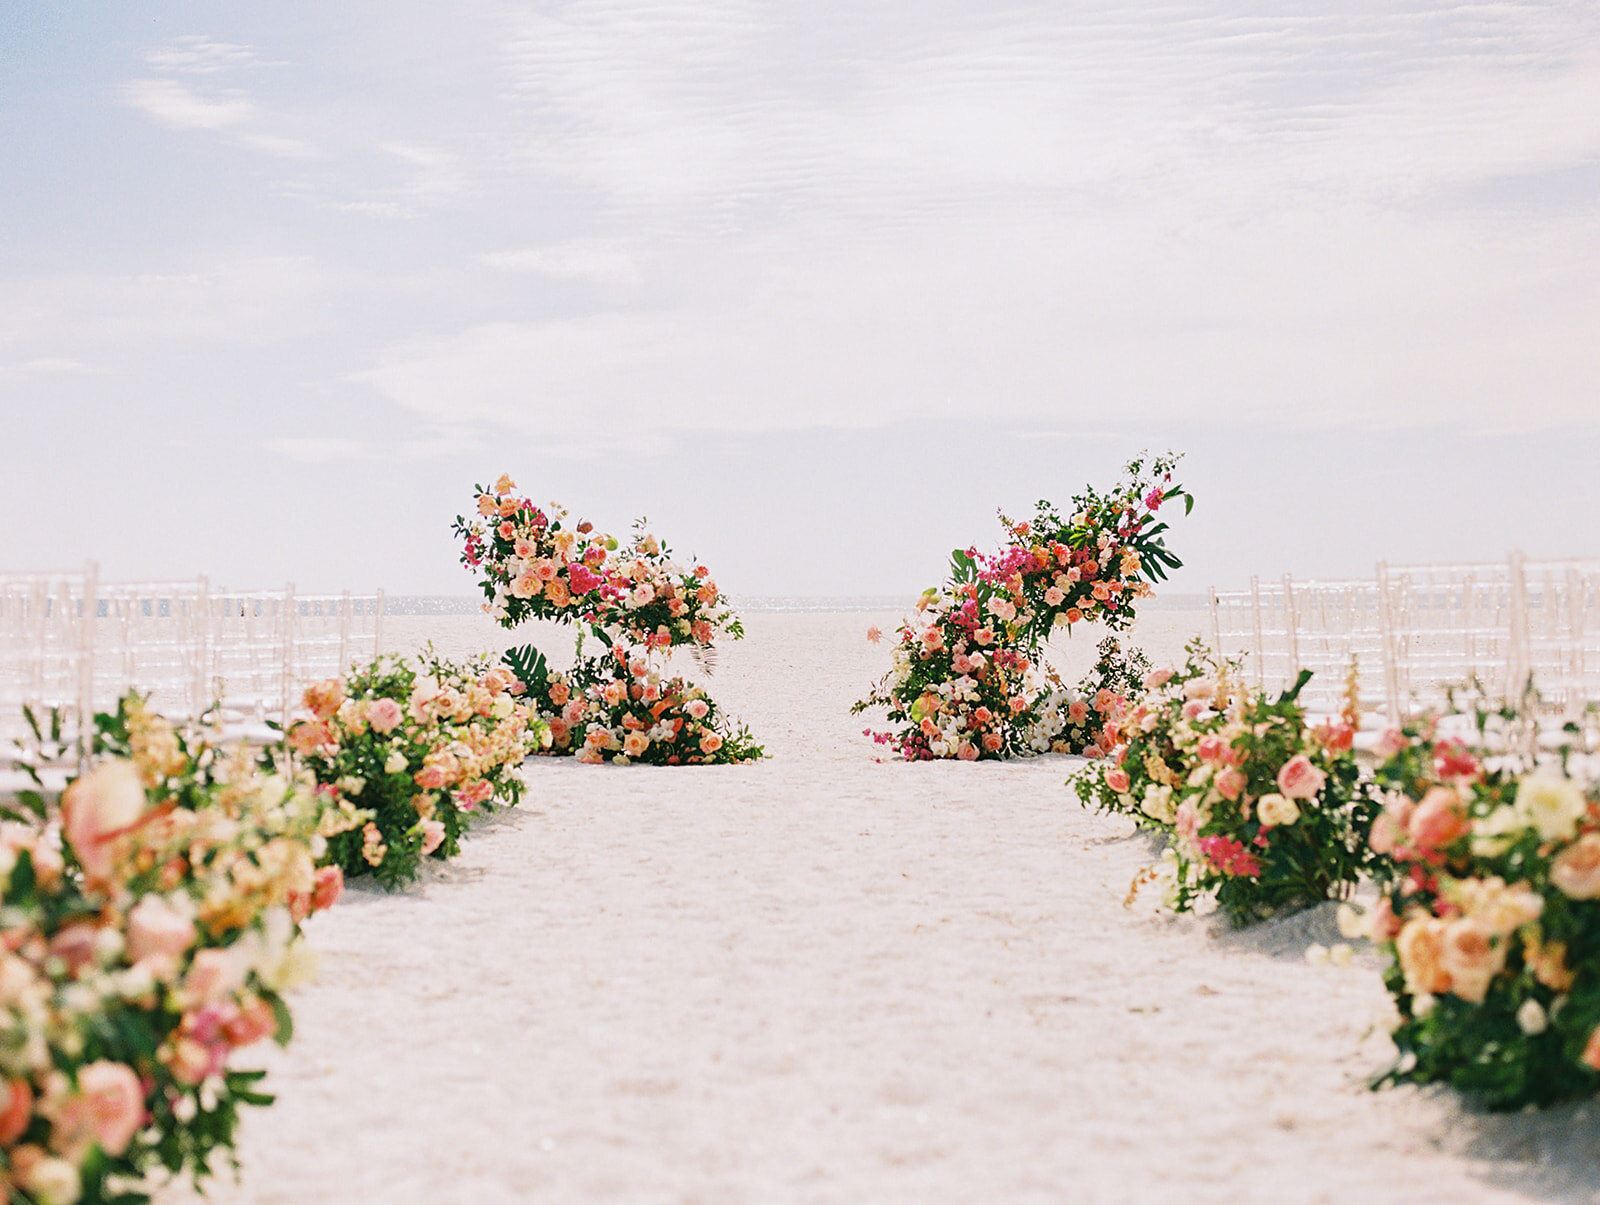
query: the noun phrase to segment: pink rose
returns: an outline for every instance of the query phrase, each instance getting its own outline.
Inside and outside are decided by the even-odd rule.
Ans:
[[[706,701],[700,698],[690,699],[683,709],[692,719],[702,720],[708,715],[710,708]]]
[[[1326,774],[1312,764],[1307,755],[1301,754],[1292,758],[1281,767],[1277,776],[1277,783],[1282,794],[1291,799],[1312,799],[1321,791],[1326,781]]]
[[[1550,882],[1571,899],[1600,899],[1600,834],[1589,832],[1582,835],[1553,859],[1550,871]]]
[[[9,1149],[26,1130],[31,1121],[34,1097],[31,1086],[26,1079],[10,1079],[0,1081],[0,1147]]]
[[[1044,600],[1046,605],[1053,608],[1059,606],[1065,599],[1066,595],[1059,587],[1051,586],[1045,591]]]
[[[966,740],[960,743],[957,752],[957,757],[961,760],[976,760],[979,756],[978,748]]]
[[[1404,836],[1408,834],[1409,822],[1414,806],[1410,800],[1403,798],[1392,802],[1375,818],[1369,837],[1369,845],[1373,852],[1387,856],[1396,849]]]
[[[1225,760],[1229,746],[1227,741],[1218,734],[1207,734],[1198,742],[1196,752],[1201,760],[1209,764],[1216,765],[1221,763]]]
[[[1210,711],[1210,706],[1208,700],[1194,699],[1185,702],[1182,707],[1182,715],[1185,720],[1193,720]]]
[[[1106,756],[1102,748],[1097,745],[1090,745],[1084,749],[1083,756],[1089,760],[1099,760]]]
[[[291,726],[288,735],[288,739],[295,752],[303,756],[311,755],[336,744],[333,738],[331,729],[327,723],[320,721],[300,721]]]
[[[135,1134],[145,1122],[144,1096],[138,1075],[128,1065],[99,1059],[81,1068],[78,1074],[78,1086],[88,1125],[100,1147],[114,1158],[124,1153]]]
[[[373,731],[381,734],[390,732],[399,726],[403,718],[403,710],[398,701],[390,698],[378,698],[367,701],[365,708],[366,721]]]
[[[66,924],[49,941],[49,953],[64,962],[72,976],[76,977],[95,961],[95,950],[99,929],[93,922],[82,921]]]
[[[422,856],[431,855],[444,841],[446,834],[446,829],[443,823],[437,819],[429,818],[420,821],[420,826],[422,837],[420,852]]]
[[[189,916],[161,896],[147,894],[129,912],[127,918],[127,955],[130,962],[147,969],[158,978],[167,979],[175,973],[178,960],[193,944],[197,935],[195,926]]]
[[[61,798],[62,833],[90,880],[104,880],[110,875],[115,860],[112,844],[115,838],[133,828],[146,811],[148,799],[136,768],[131,761],[119,759],[101,764],[69,785]]]
[[[341,897],[344,885],[342,868],[337,865],[321,867],[315,872],[311,897],[311,906],[313,911],[322,911],[332,906]]]
[[[242,986],[245,974],[234,958],[224,949],[208,947],[196,951],[183,984],[183,994],[190,1007],[196,1007],[213,1003]]]
[[[1385,730],[1380,736],[1374,747],[1374,752],[1379,759],[1387,760],[1407,748],[1410,742],[1404,733],[1400,729],[1391,727]]]
[[[1592,1069],[1600,1070],[1600,1028],[1597,1028],[1591,1035],[1579,1060],[1584,1064]]]
[[[1421,849],[1430,850],[1449,843],[1468,831],[1469,826],[1460,797],[1449,787],[1435,786],[1429,790],[1411,814],[1407,828],[1412,842]]]
[[[1131,784],[1130,778],[1126,771],[1120,766],[1114,766],[1107,769],[1104,778],[1107,788],[1119,794],[1124,794],[1129,791]]]
[[[1155,690],[1166,684],[1173,677],[1173,671],[1169,668],[1162,668],[1151,671],[1143,680],[1143,687],[1148,691]]]
[[[991,731],[984,734],[982,738],[982,743],[984,750],[991,752],[998,752],[1001,748],[1003,744],[1002,737],[997,733]]]
[[[223,1024],[223,1032],[229,1044],[236,1048],[246,1046],[276,1033],[278,1026],[276,1014],[269,1003],[259,997],[254,997]]]
[[[1087,703],[1082,700],[1075,700],[1068,706],[1068,715],[1070,722],[1076,725],[1084,723],[1088,717],[1089,709]]]
[[[1215,776],[1214,785],[1221,796],[1230,801],[1238,800],[1247,783],[1246,776],[1236,768],[1230,767],[1221,771]]]

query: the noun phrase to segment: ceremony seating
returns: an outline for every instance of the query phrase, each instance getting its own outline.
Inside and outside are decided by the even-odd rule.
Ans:
[[[1379,565],[1373,580],[1297,582],[1287,576],[1277,585],[1264,585],[1254,578],[1249,591],[1210,591],[1213,637],[1220,654],[1242,658],[1248,678],[1261,690],[1282,690],[1303,667],[1315,673],[1302,696],[1309,710],[1332,713],[1341,707],[1352,660],[1357,668],[1362,715],[1397,724],[1425,710],[1450,711],[1452,694],[1478,688],[1492,700],[1520,699],[1531,686],[1544,716],[1556,723],[1580,718],[1600,704],[1600,561],[1531,561],[1514,552],[1503,563]]]
[[[243,732],[265,735],[265,720],[283,720],[306,681],[341,674],[354,662],[375,658],[382,642],[383,594],[296,595],[292,585],[280,590],[238,592],[213,588],[204,577],[178,582],[102,583],[96,564],[73,571],[0,574],[0,758],[8,757],[16,742],[26,737],[25,705],[41,716],[56,708],[62,713],[66,738],[73,741],[93,712],[111,708],[130,688],[148,696],[151,707],[173,718],[193,718],[220,704],[224,722]]]

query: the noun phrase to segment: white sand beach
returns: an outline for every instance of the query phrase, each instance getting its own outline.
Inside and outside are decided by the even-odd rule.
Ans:
[[[278,1104],[244,1118],[241,1179],[212,1181],[210,1200],[253,1204],[567,1201],[672,1202],[1177,1202],[1570,1201],[1600,1199],[1600,1109],[1587,1105],[1507,1118],[1473,1112],[1448,1092],[1368,1091],[1364,1081],[1388,1059],[1386,996],[1370,954],[1344,969],[1308,964],[1305,947],[1338,940],[1327,908],[1237,934],[1210,918],[1162,916],[1148,899],[1125,909],[1127,885],[1153,848],[1124,821],[1087,813],[1063,782],[1082,763],[1057,757],[1007,763],[883,764],[847,707],[888,664],[862,633],[895,615],[748,614],[748,639],[723,649],[712,690],[766,742],[770,759],[747,767],[664,769],[531,761],[529,799],[472,832],[459,858],[400,895],[361,885],[307,927],[323,958],[318,982],[296,993],[294,1043],[263,1057]],[[479,631],[463,621],[414,619],[393,625],[393,643],[433,635],[453,655]],[[1138,641],[1169,657],[1201,617],[1150,610]],[[1093,641],[1077,638],[1073,672],[1092,659]],[[178,1184],[159,1197],[175,1205],[192,1197]],[[483,623],[482,646],[504,637]]]

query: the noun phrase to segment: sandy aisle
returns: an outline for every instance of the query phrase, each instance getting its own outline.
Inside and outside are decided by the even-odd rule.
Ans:
[[[1150,849],[1125,823],[1086,814],[1062,782],[1076,763],[1058,757],[1007,764],[877,764],[846,706],[887,661],[860,633],[880,615],[750,615],[748,640],[727,650],[714,683],[718,698],[765,737],[772,758],[758,766],[679,770],[531,763],[529,802],[474,832],[458,861],[404,896],[357,889],[309,929],[325,960],[319,981],[295,996],[296,1041],[267,1059],[279,1104],[245,1118],[242,1183],[217,1180],[211,1199],[234,1202],[769,1201],[1581,1201],[1599,1180],[1592,1106],[1535,1118],[1474,1116],[1445,1095],[1365,1090],[1388,1045],[1372,1027],[1387,1005],[1373,966],[1312,967],[1301,957],[1308,941],[1333,939],[1325,913],[1242,936],[1121,906],[1127,883]]]

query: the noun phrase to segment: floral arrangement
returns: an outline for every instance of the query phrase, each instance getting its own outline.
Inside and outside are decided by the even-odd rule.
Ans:
[[[44,1203],[147,1202],[146,1177],[158,1167],[202,1181],[217,1154],[231,1154],[240,1107],[271,1103],[258,1084],[264,1072],[229,1067],[234,1051],[269,1037],[286,1043],[293,1029],[284,993],[312,969],[300,922],[339,897],[343,879],[337,867],[315,867],[326,841],[362,818],[296,777],[264,769],[250,752],[217,747],[202,734],[181,734],[129,695],[114,715],[96,716],[96,763],[55,798],[29,791],[0,829],[0,864],[5,940],[0,945],[0,1178],[8,1201]]]
[[[612,642],[662,650],[683,645],[709,647],[720,633],[738,639],[744,632],[704,565],[685,570],[672,562],[668,547],[641,527],[625,549],[616,537],[597,532],[587,521],[565,528],[566,511],[553,505],[549,514],[527,499],[513,497],[513,480],[503,474],[493,486],[477,486],[477,517],[457,516],[453,529],[462,541],[461,562],[478,575],[487,613],[507,629],[533,618],[583,622]]]
[[[1352,753],[1356,715],[1350,703],[1342,716],[1310,726],[1297,697],[1310,675],[1308,670],[1276,700],[1243,688],[1233,664],[1216,661],[1196,642],[1183,669],[1157,672],[1147,678],[1151,693],[1126,710],[1111,726],[1118,742],[1110,758],[1074,779],[1083,802],[1124,814],[1169,836],[1163,872],[1147,872],[1134,886],[1164,876],[1168,904],[1180,912],[1212,898],[1238,924],[1329,899],[1346,897],[1373,858],[1366,839],[1379,809]]]
[[[542,708],[547,704],[553,751],[590,763],[677,765],[737,763],[760,759],[764,752],[744,726],[733,727],[703,688],[681,677],[664,678],[645,658],[629,658],[619,649],[613,655],[582,662],[570,673],[550,672],[531,692]]]
[[[591,763],[720,764],[758,759],[765,754],[746,728],[734,725],[701,686],[663,672],[660,660],[674,649],[687,648],[709,673],[718,637],[742,638],[744,630],[704,565],[684,568],[673,563],[669,549],[640,523],[626,547],[615,537],[596,532],[587,521],[565,527],[566,512],[553,504],[549,514],[513,493],[514,483],[503,474],[493,486],[477,486],[477,517],[458,516],[453,529],[463,541],[461,561],[478,575],[486,613],[508,628],[531,618],[554,619],[577,628],[576,660],[568,672],[552,671],[543,653],[529,645],[506,652],[505,663],[527,687],[534,714],[549,728],[548,752]],[[585,636],[597,638],[607,650],[598,656],[583,656]]]
[[[1034,750],[1079,755],[1097,761],[1115,744],[1112,734],[1112,724],[1145,689],[1144,683],[1153,670],[1147,658],[1139,648],[1124,648],[1116,635],[1108,635],[1098,644],[1096,663],[1075,688],[1066,687],[1052,670],[1045,672],[1053,687],[1037,706],[1039,717],[1033,736]]]
[[[330,798],[354,801],[371,814],[364,825],[332,839],[329,856],[351,876],[371,873],[384,887],[395,888],[415,879],[423,858],[445,859],[457,853],[467,816],[500,803],[516,804],[524,788],[520,764],[549,740],[549,729],[518,696],[524,687],[506,666],[458,665],[439,660],[430,650],[414,665],[398,657],[384,657],[342,679],[330,679],[308,686],[303,695],[303,712],[286,730],[286,743]]]
[[[1165,547],[1166,524],[1155,517],[1162,504],[1181,498],[1190,509],[1194,499],[1171,480],[1176,457],[1131,461],[1121,484],[1106,495],[1089,488],[1074,498],[1067,516],[1041,500],[1032,519],[1017,523],[1000,516],[1009,541],[997,554],[980,555],[975,548],[953,552],[950,581],[921,595],[915,615],[899,628],[890,671],[851,710],[885,709],[891,728],[866,734],[908,760],[952,757],[970,760],[1026,755],[1073,744],[1059,723],[1063,698],[1049,686],[1053,673],[1040,667],[1040,649],[1053,630],[1093,620],[1118,629],[1132,621],[1135,603],[1181,562]]]
[[[1366,922],[1389,962],[1384,976],[1400,1016],[1392,1035],[1399,1057],[1374,1083],[1447,1083],[1496,1110],[1539,1106],[1600,1091],[1600,789],[1564,754],[1536,763],[1532,757],[1489,752],[1505,745],[1489,727],[1494,718],[1480,709],[1475,739],[1441,738],[1432,719],[1383,735],[1376,778],[1388,790],[1384,809],[1371,830],[1371,847],[1389,860],[1383,892]]]

